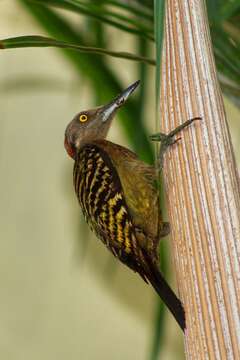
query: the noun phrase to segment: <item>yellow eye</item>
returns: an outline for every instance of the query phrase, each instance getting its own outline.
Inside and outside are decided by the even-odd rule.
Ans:
[[[82,122],[86,122],[88,120],[88,116],[85,114],[83,114],[79,116],[79,121]]]

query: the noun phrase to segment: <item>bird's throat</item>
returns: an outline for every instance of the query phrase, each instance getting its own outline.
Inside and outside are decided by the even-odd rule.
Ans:
[[[71,145],[69,143],[65,137],[64,145],[67,152],[69,156],[73,159],[75,159],[76,151],[75,147],[74,147]]]

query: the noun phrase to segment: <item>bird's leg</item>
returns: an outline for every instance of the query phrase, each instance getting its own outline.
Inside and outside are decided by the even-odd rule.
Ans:
[[[153,141],[159,141],[161,142],[158,160],[159,170],[160,173],[163,167],[163,160],[164,154],[169,146],[171,146],[180,140],[181,138],[174,139],[175,134],[176,135],[185,128],[189,126],[190,124],[196,120],[201,120],[201,117],[196,117],[186,121],[167,134],[161,133],[154,134],[149,137]]]

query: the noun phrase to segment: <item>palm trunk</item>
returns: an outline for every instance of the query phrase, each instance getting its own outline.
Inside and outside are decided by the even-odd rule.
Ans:
[[[201,116],[203,120],[192,125],[181,134],[182,140],[172,147],[165,156],[164,175],[169,215],[172,231],[172,244],[179,291],[186,313],[185,350],[187,359],[240,359],[240,353],[240,263],[240,199],[239,180],[237,172],[220,89],[216,73],[204,0],[166,0],[165,28],[161,70],[161,92],[160,97],[161,131],[166,133],[190,118]]]

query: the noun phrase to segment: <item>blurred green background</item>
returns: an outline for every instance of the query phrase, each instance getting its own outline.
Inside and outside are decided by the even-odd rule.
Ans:
[[[153,162],[153,149],[147,138],[148,134],[155,132],[155,68],[136,62],[54,49],[29,48],[1,52],[0,61],[0,132],[1,210],[0,227],[1,231],[0,252],[1,299],[0,304],[0,357],[7,360],[54,359],[115,359],[183,359],[182,335],[171,316],[166,313],[163,322],[158,321],[163,314],[153,290],[142,281],[138,276],[116,261],[90,232],[84,222],[72,186],[72,160],[68,158],[63,147],[64,131],[67,124],[78,111],[102,104],[118,93],[120,89],[141,77],[142,85],[126,108],[122,109],[111,130],[109,139],[136,150],[141,157],[149,162]],[[105,26],[94,17],[80,16],[76,11],[68,12],[50,7],[46,8],[33,2],[9,0],[0,2],[0,37],[5,38],[23,35],[41,34],[71,42],[103,47],[118,51],[127,51],[154,58],[154,45],[151,40],[112,26]],[[239,101],[239,71],[237,59],[238,43],[228,67],[220,46],[227,46],[223,36],[217,38],[216,43],[223,41],[215,50],[221,82],[225,92],[229,97],[224,99],[238,164],[240,160],[239,140],[240,136]],[[144,5],[136,7],[130,18],[138,21],[138,26],[151,27],[153,14],[151,1],[143,1]],[[238,31],[235,11],[230,27],[233,32]],[[211,29],[213,38],[217,28],[223,27],[218,24]],[[126,15],[123,8],[118,8],[118,14]],[[145,14],[141,21],[136,9]],[[51,5],[63,2],[45,1]],[[131,5],[137,2],[117,2]],[[211,18],[211,23],[216,24],[216,19]],[[209,12],[216,13],[214,6]],[[225,54],[231,55],[228,47]],[[213,1],[207,5],[217,4]]]

